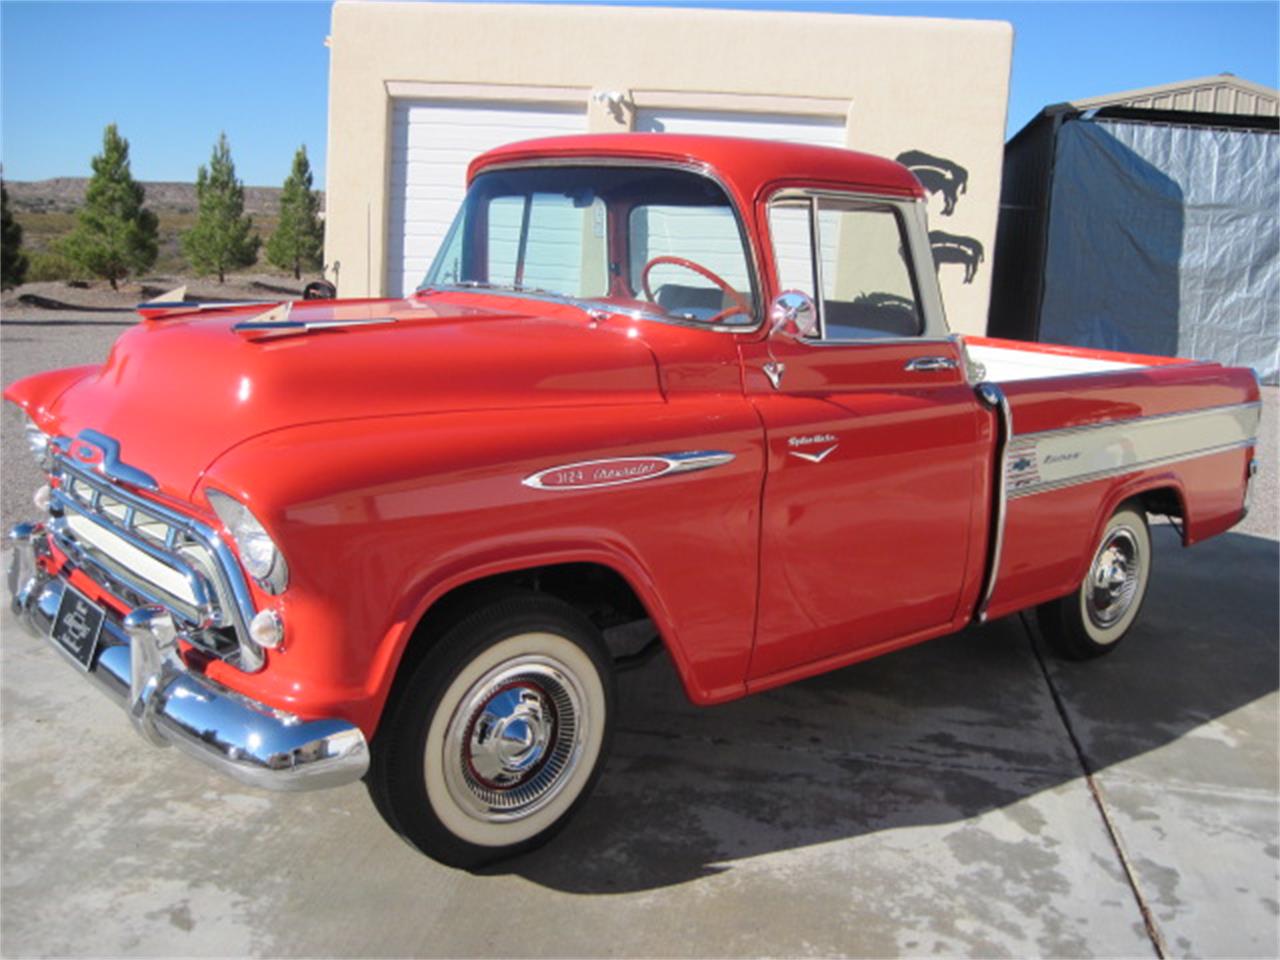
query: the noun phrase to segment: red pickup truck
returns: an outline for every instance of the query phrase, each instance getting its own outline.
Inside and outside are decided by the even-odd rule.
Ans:
[[[1260,406],[1253,372],[1215,364],[955,336],[948,332],[930,254],[923,190],[902,165],[852,151],[727,139],[642,134],[548,139],[495,149],[472,162],[466,199],[421,287],[404,299],[237,305],[145,304],[103,364],[48,372],[13,384],[4,394],[29,414],[28,444],[50,479],[35,497],[43,516],[12,531],[12,605],[29,627],[122,703],[145,739],[179,747],[244,783],[289,791],[364,780],[389,824],[433,858],[468,867],[535,846],[565,822],[600,774],[611,738],[616,670],[660,648],[669,654],[691,701],[717,704],[1035,606],[1043,631],[1066,657],[1091,658],[1114,648],[1137,618],[1152,568],[1148,515],[1172,517],[1187,545],[1227,530],[1244,516]]]

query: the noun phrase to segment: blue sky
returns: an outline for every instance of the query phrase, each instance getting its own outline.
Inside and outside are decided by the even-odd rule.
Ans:
[[[296,146],[305,143],[322,186],[327,112],[329,2],[87,3],[5,0],[0,3],[0,157],[6,178],[19,180],[88,175],[90,157],[100,149],[102,128],[113,120],[130,141],[135,176],[147,180],[194,180],[197,165],[206,162],[219,131],[227,131],[240,177],[248,184],[274,185],[284,181]],[[1008,20],[1015,26],[1015,52],[1010,94],[1009,133],[1015,132],[1045,104],[1227,71],[1272,87],[1280,85],[1280,3],[956,2],[655,3],[666,7],[684,5]]]

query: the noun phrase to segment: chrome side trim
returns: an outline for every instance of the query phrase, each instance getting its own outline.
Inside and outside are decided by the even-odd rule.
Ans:
[[[1003,468],[1006,455],[1006,448],[1013,434],[1013,423],[1010,405],[1003,391],[998,385],[988,382],[977,385],[976,391],[981,401],[996,412],[998,417],[998,430],[993,461],[998,470],[993,484],[995,489],[990,528],[990,543],[987,566],[984,576],[983,587],[974,617],[978,623],[986,623],[987,612],[997,581],[1002,555],[1008,508],[1008,496],[1006,472]]]
[[[1055,491],[1104,479],[1168,465],[1200,457],[1213,455],[1251,447],[1257,443],[1255,437],[1250,439],[1171,455],[1154,459],[1120,465],[1115,467],[1076,476],[1067,479],[1039,484],[1033,487],[1013,490],[1009,494],[1010,499],[1020,499],[1027,496]]]
[[[1007,448],[1003,471],[1010,497],[1015,498],[1059,489],[1181,461],[1255,445],[1260,403],[1246,403],[1032,433],[1015,436]]]
[[[1238,411],[1242,412],[1255,411],[1260,419],[1262,404],[1259,400],[1247,403],[1227,405],[1117,420],[1108,420],[1090,424],[1019,434],[1020,439],[1027,438],[1044,439],[1149,423],[1195,419],[1206,415]],[[1082,376],[1086,374],[1067,374],[1071,376]],[[1106,374],[1116,371],[1101,371]]]
[[[524,478],[521,484],[534,489],[558,492],[563,491],[593,489],[637,483],[675,474],[694,472],[728,464],[736,458],[734,454],[722,451],[687,451],[650,455],[638,455],[582,461],[550,467]]]
[[[223,774],[250,786],[277,791],[301,791],[341,785],[360,779],[369,768],[369,748],[360,728],[344,720],[329,718],[308,721],[257,702],[189,669],[176,651],[174,623],[159,607],[142,607],[122,622],[109,610],[104,621],[100,650],[86,675],[113,700],[126,709],[139,733],[154,746],[173,745]],[[9,534],[13,553],[9,581],[12,606],[24,628],[35,638],[45,640],[70,664],[71,656],[48,638],[66,585],[60,577],[50,577],[35,562],[44,542],[44,530],[37,524],[20,524]],[[85,676],[84,667],[76,664],[76,671]]]

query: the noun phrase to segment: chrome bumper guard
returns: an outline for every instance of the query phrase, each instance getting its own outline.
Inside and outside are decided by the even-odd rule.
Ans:
[[[176,628],[170,615],[160,606],[137,607],[119,624],[108,610],[96,658],[88,674],[110,696],[122,704],[142,737],[157,747],[172,744],[222,773],[251,786],[279,791],[301,791],[342,785],[362,778],[369,764],[369,750],[361,730],[348,722],[334,719],[305,721],[250,699],[189,670],[178,653]],[[33,637],[48,639],[66,584],[62,578],[48,575],[36,562],[38,553],[46,551],[47,535],[41,524],[18,524],[8,535],[12,551],[8,579],[12,610]],[[69,660],[73,659],[50,640],[50,644]]]

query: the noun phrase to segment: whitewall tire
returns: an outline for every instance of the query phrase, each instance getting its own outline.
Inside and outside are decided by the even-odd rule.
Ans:
[[[1152,543],[1145,514],[1131,505],[1124,505],[1110,518],[1092,555],[1088,571],[1080,586],[1070,595],[1037,608],[1037,619],[1044,635],[1061,655],[1071,659],[1089,659],[1110,652],[1126,636],[1140,612],[1150,581],[1152,553]]]
[[[449,629],[418,667],[376,735],[369,784],[379,808],[394,828],[428,855],[455,866],[472,867],[534,848],[549,839],[580,805],[600,773],[611,737],[613,697],[612,665],[597,631],[579,612],[557,600],[534,594],[517,594],[481,608]]]

